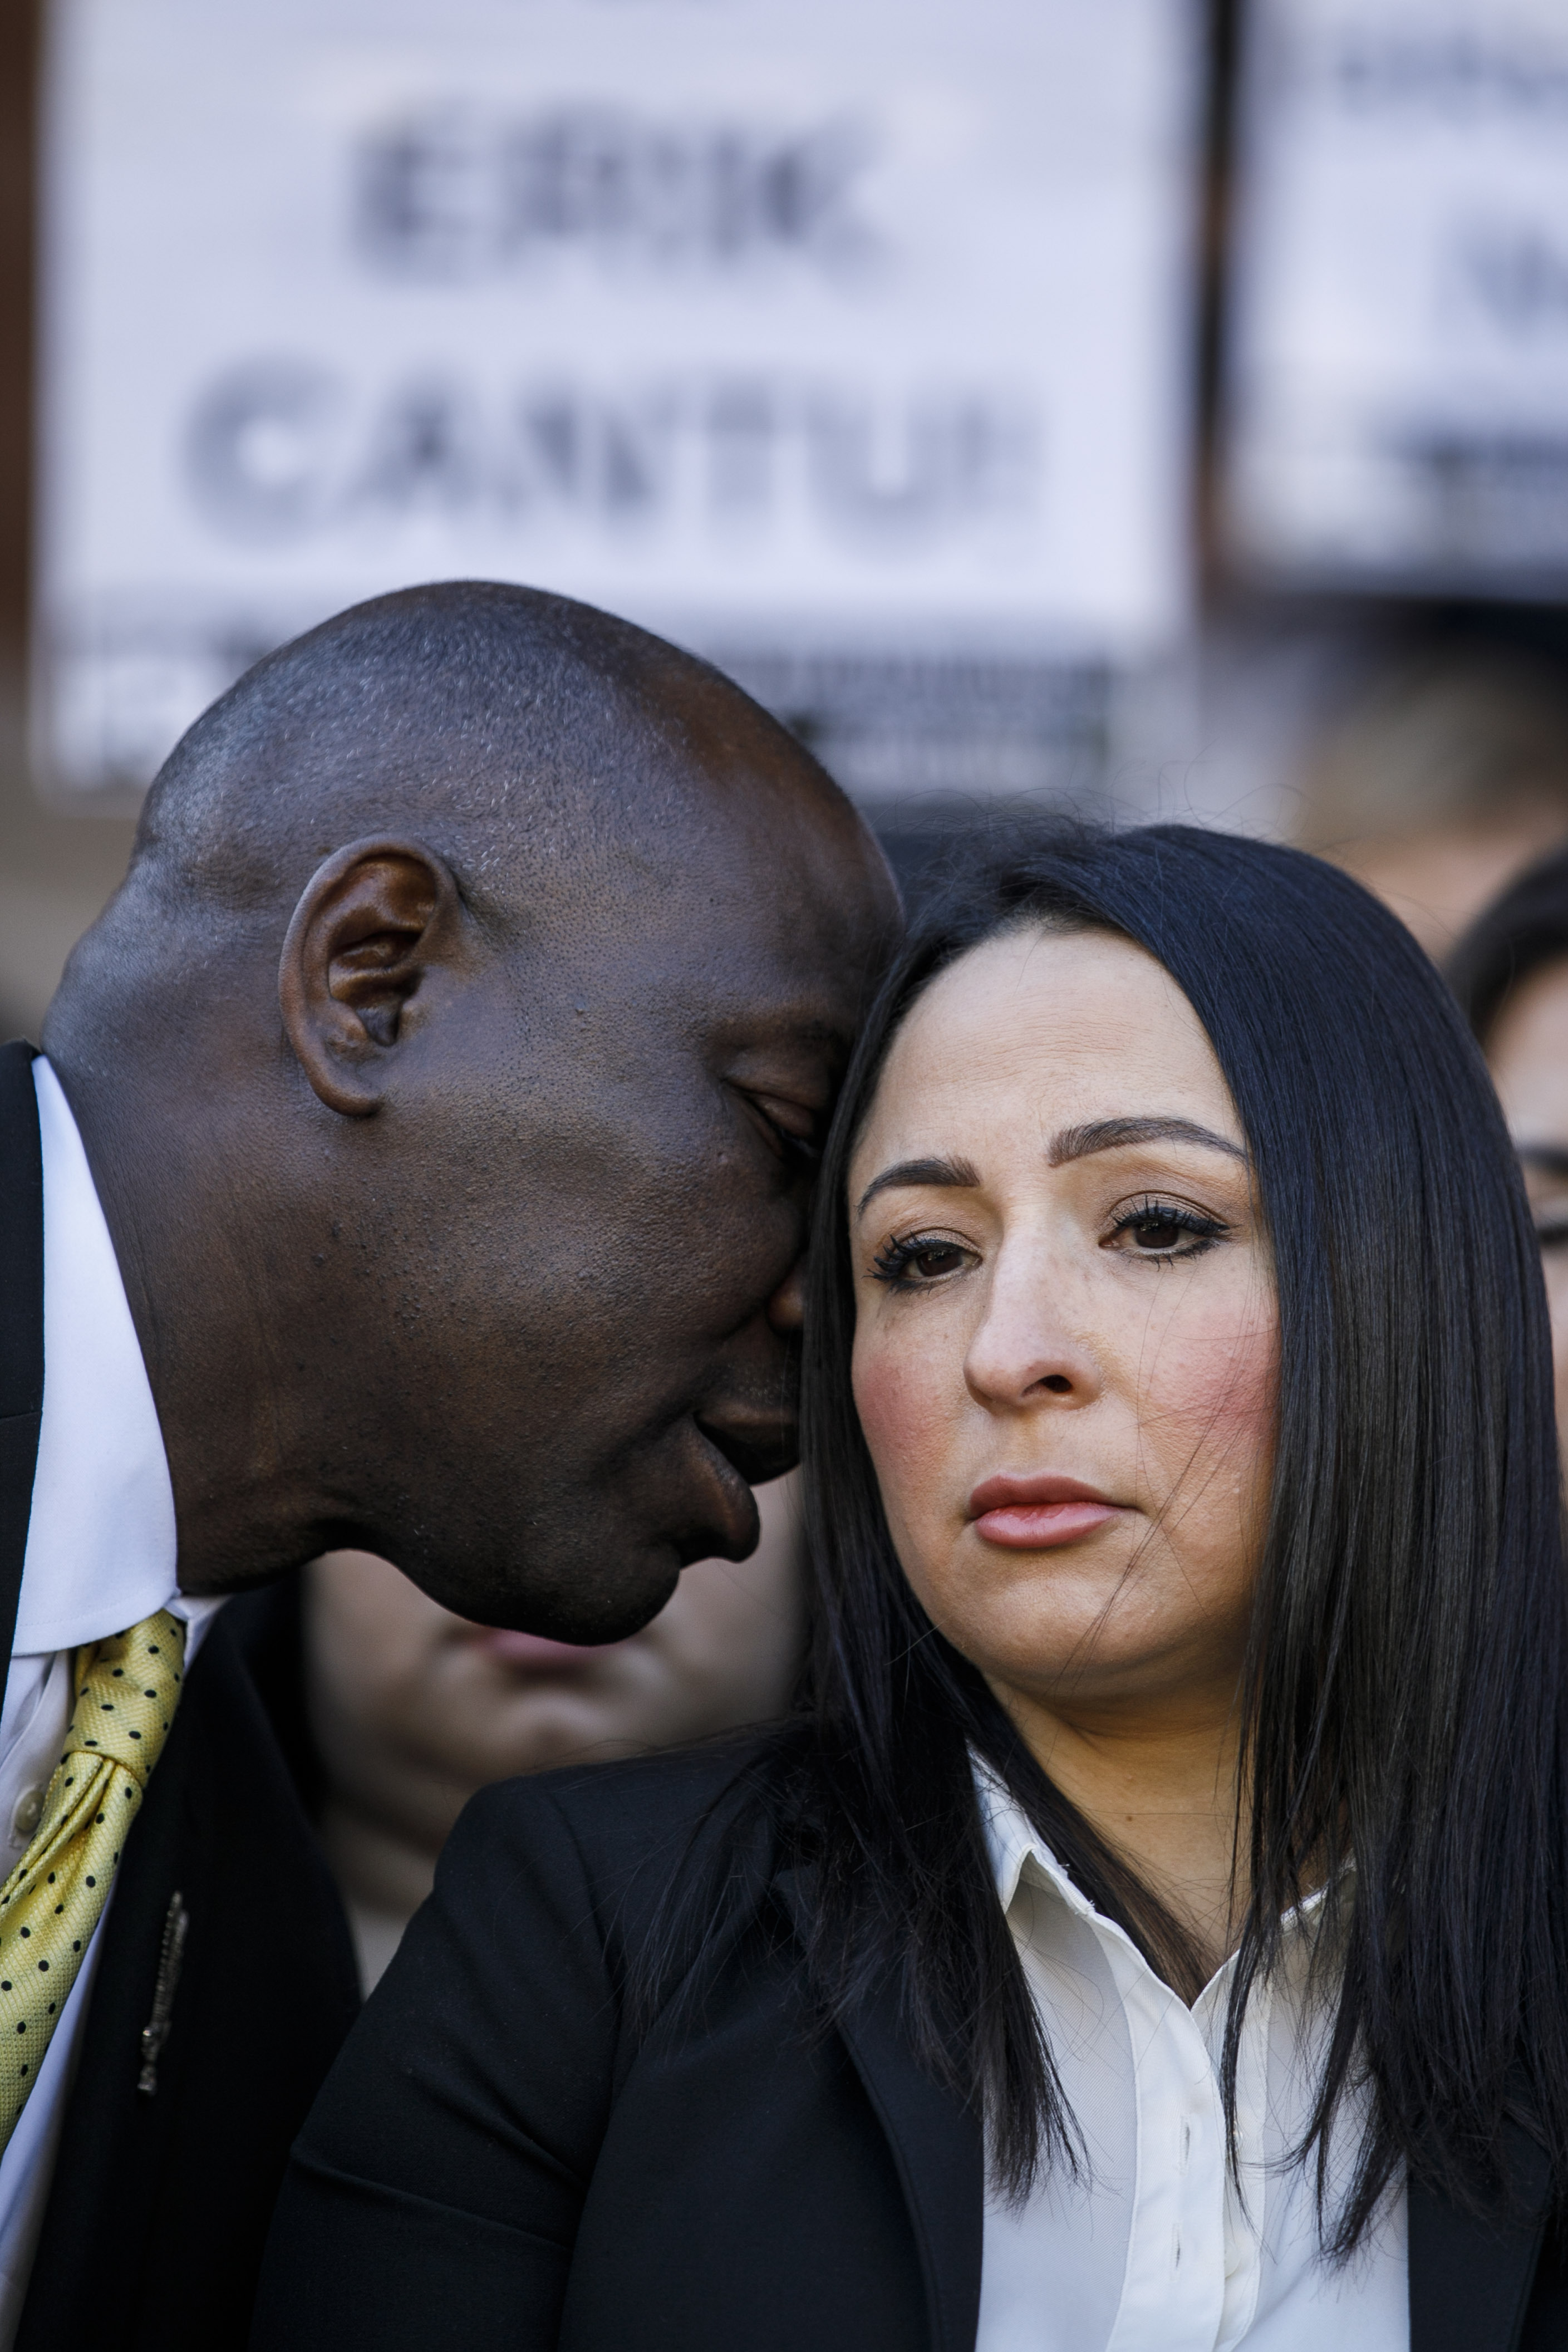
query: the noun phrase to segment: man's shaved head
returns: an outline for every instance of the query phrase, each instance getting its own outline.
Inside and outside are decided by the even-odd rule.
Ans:
[[[259,663],[191,729],[152,788],[125,885],[72,958],[43,1038],[78,1118],[119,1253],[171,1454],[186,1590],[246,1583],[335,1545],[381,1550],[461,1612],[578,1639],[612,1638],[651,1616],[687,1559],[749,1549],[756,1517],[746,1486],[793,1458],[792,1350],[809,1171],[860,1010],[897,925],[888,871],[851,804],[798,741],[714,669],[622,622],[539,591],[459,582],[400,593],[349,611]]]
[[[350,609],[261,660],[194,723],[165,764],[147,797],[126,886],[76,961],[50,1017],[56,1040],[108,950],[114,956],[110,985],[124,1012],[128,989],[152,987],[204,940],[230,954],[250,919],[293,900],[319,863],[343,842],[411,827],[449,862],[476,916],[498,925],[569,923],[578,893],[566,886],[575,871],[584,890],[633,843],[697,841],[723,803],[782,797],[815,812],[847,842],[859,824],[839,788],[797,740],[716,669],[622,620],[545,592],[492,583],[455,582],[400,592]]]

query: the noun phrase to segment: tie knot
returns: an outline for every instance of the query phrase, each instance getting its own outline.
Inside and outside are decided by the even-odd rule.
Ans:
[[[79,1649],[75,1654],[74,1710],[66,1742],[66,1753],[81,1752],[121,1764],[143,1785],[160,1754],[179,1697],[186,1626],[168,1612],[160,1612],[124,1632]]]

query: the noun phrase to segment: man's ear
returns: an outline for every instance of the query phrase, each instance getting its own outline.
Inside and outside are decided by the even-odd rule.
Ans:
[[[316,1095],[330,1109],[350,1118],[371,1115],[380,1107],[390,1058],[399,1042],[405,1010],[434,966],[452,963],[461,950],[461,904],[455,879],[444,860],[417,839],[372,837],[340,847],[317,869],[297,904],[283,947],[277,984],[285,1033]]]

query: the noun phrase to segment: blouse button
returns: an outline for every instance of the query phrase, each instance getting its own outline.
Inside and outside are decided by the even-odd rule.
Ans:
[[[14,1839],[25,1842],[31,1839],[40,1822],[46,1792],[41,1787],[26,1790],[17,1801],[13,1816],[12,1825]]]

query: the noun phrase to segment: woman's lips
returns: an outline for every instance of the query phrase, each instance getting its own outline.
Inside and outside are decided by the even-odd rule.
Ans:
[[[979,1484],[969,1497],[968,1514],[977,1534],[987,1541],[1009,1548],[1036,1549],[1065,1545],[1092,1532],[1115,1516],[1119,1507],[1080,1481],[1048,1474],[1032,1476],[998,1475]]]

